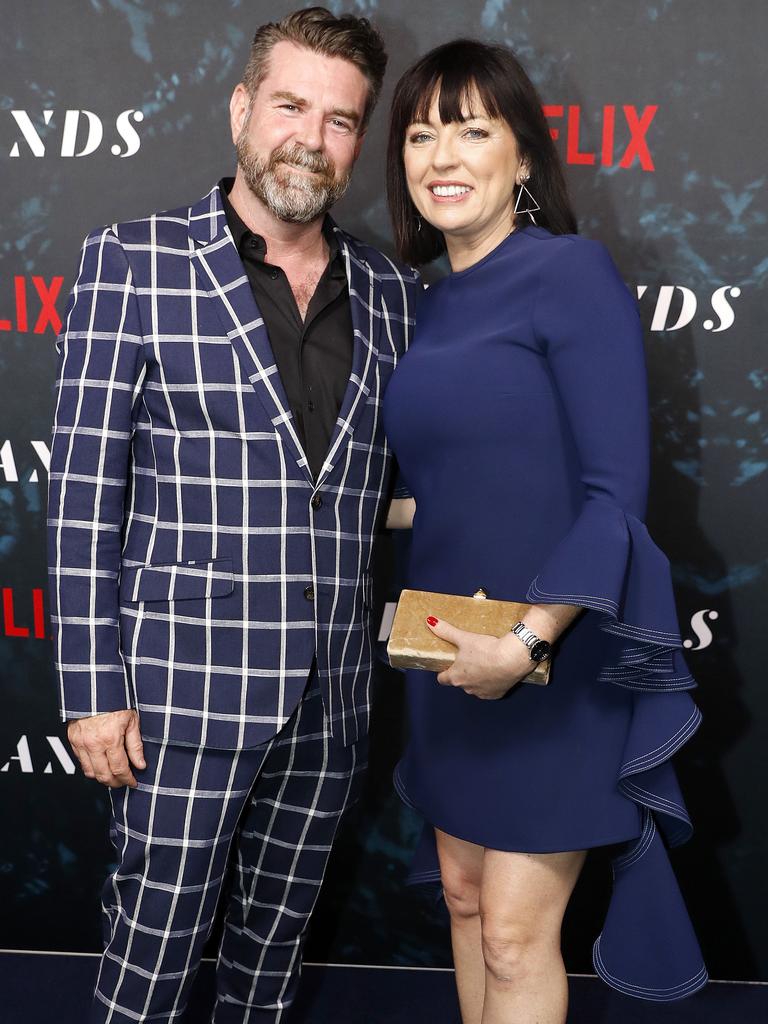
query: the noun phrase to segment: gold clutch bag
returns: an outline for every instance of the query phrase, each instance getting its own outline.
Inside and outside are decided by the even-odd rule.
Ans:
[[[427,616],[433,615],[469,632],[501,637],[511,630],[514,625],[525,617],[531,605],[508,601],[488,599],[483,591],[478,591],[474,597],[410,590],[401,591],[387,648],[390,664],[396,668],[411,668],[437,672],[447,669],[454,662],[456,647],[434,635],[425,623]],[[549,681],[551,658],[539,663],[523,681],[545,686]]]

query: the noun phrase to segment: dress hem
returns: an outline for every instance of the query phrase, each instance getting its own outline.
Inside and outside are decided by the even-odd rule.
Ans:
[[[435,828],[456,839],[499,852],[538,854],[566,853],[590,850],[628,843],[639,840],[642,834],[641,826],[630,835],[623,834],[616,837],[596,841],[590,840],[589,844],[571,844],[548,848],[527,848],[523,845],[508,846],[492,843],[483,843],[464,835],[459,835],[453,828],[446,828],[432,820],[432,816],[413,802],[409,795],[397,764],[393,773],[393,783],[397,793],[404,804],[419,814],[430,827]],[[415,872],[409,875],[408,884],[417,884],[425,880],[439,880],[439,871],[435,872]]]

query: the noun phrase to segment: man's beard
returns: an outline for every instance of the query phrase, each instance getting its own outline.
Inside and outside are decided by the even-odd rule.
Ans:
[[[248,125],[247,121],[236,142],[238,162],[248,187],[276,218],[285,222],[304,224],[315,220],[329,210],[344,194],[350,181],[351,171],[337,179],[333,162],[321,153],[308,151],[296,143],[280,146],[265,159],[256,154],[249,145],[246,135]],[[311,177],[305,173],[292,171],[290,165],[314,172]]]

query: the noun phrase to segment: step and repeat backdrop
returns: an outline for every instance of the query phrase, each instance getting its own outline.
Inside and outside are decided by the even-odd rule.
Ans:
[[[383,31],[391,55],[388,83],[338,220],[353,233],[392,251],[383,185],[388,96],[401,70],[433,45],[461,35],[501,41],[515,48],[541,91],[553,135],[565,162],[582,233],[605,241],[638,300],[646,328],[653,422],[653,483],[649,526],[672,560],[681,624],[705,724],[681,757],[680,771],[698,832],[674,858],[713,977],[768,980],[768,817],[761,785],[768,739],[768,694],[765,666],[768,556],[768,373],[763,295],[768,266],[763,120],[763,42],[768,36],[768,6],[748,0],[725,4],[695,0],[615,0],[610,4],[548,0],[524,6],[502,0],[429,2],[350,0],[330,7],[371,17]],[[257,24],[280,18],[296,4],[250,0],[64,0],[53,4],[5,0],[0,72],[0,948],[95,951],[100,945],[99,889],[110,864],[106,792],[76,772],[57,714],[47,602],[44,532],[55,360],[54,345],[84,235],[94,227],[193,201],[234,168],[227,106]],[[444,966],[450,962],[444,908],[433,896],[403,885],[421,823],[394,797],[389,777],[402,743],[402,681],[381,664],[368,791],[340,839],[314,924],[308,958],[314,961]],[[568,969],[586,972],[609,882],[607,865],[595,855],[579,886],[565,929]],[[395,595],[407,551],[385,536],[378,556],[382,614]]]

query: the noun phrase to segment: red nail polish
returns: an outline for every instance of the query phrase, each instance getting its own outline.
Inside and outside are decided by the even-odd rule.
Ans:
[[[428,624],[432,627],[436,626],[438,624],[438,620],[436,617],[432,616],[428,616],[426,620]]]

